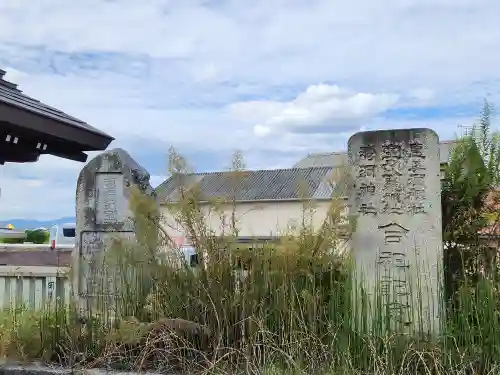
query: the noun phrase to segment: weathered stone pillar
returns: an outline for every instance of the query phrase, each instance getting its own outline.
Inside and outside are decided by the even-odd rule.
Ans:
[[[132,185],[138,186],[141,191],[150,195],[155,194],[149,182],[150,177],[147,171],[131,158],[129,154],[121,148],[104,152],[93,159],[81,171],[77,182],[76,201],[76,243],[74,257],[73,293],[77,299],[82,314],[86,314],[93,309],[98,309],[97,305],[104,305],[112,312],[114,295],[117,291],[115,273],[120,272],[111,265],[103,266],[103,257],[111,245],[113,240],[120,239],[129,241],[134,239],[134,220],[129,209],[129,201]]]
[[[350,242],[356,271],[355,305],[357,309],[356,318],[360,319],[363,312],[367,316],[369,327],[405,333],[436,333],[440,330],[442,307],[442,267],[443,263],[439,143],[437,134],[429,129],[405,129],[397,130],[360,132],[353,135],[348,141],[348,161],[354,182],[349,197],[349,212],[357,216],[356,229]],[[361,292],[363,288],[368,306],[361,312]]]

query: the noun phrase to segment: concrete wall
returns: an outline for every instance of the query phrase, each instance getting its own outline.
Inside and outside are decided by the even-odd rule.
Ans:
[[[8,251],[13,249],[18,250],[52,250],[50,246],[50,244],[31,244],[27,243],[19,244],[7,244],[1,243],[0,246],[0,251],[4,251],[6,250]],[[60,245],[56,246],[55,250],[61,250],[72,249],[76,246],[73,244],[71,245]]]
[[[304,211],[304,204],[296,201],[282,201],[280,202],[259,202],[237,203],[235,210],[235,215],[239,232],[239,236],[275,236],[284,233],[292,227],[295,226],[300,228],[303,218],[317,229],[323,222],[326,216],[331,203],[330,201],[316,201],[311,208]],[[228,232],[228,224],[230,223],[233,207],[228,205],[223,208],[222,213],[211,211],[209,205],[204,205],[203,210],[206,221],[210,228],[217,234]],[[182,244],[184,234],[182,229],[176,223],[172,216],[171,212],[163,206],[162,211],[164,218],[164,228],[170,236],[179,240],[179,245]],[[226,226],[223,218],[225,218]]]

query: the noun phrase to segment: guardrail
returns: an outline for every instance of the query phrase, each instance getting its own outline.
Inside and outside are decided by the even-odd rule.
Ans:
[[[26,237],[26,232],[24,231],[11,230],[9,229],[0,228],[0,234],[2,238],[6,238],[25,239]]]

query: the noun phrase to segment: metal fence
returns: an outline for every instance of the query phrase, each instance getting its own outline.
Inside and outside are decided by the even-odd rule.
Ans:
[[[69,303],[71,294],[71,282],[67,274],[67,269],[56,267],[30,267],[0,266],[0,306],[4,309],[15,309],[19,308],[34,309],[40,309],[49,303],[57,301],[64,304]]]

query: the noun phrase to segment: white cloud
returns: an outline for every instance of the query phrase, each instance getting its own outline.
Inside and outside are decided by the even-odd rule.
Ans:
[[[0,219],[22,218],[26,217],[43,220],[66,216],[73,216],[75,212],[75,195],[77,178],[85,163],[79,163],[47,155],[41,157],[39,162],[19,165],[9,164],[0,167],[0,186],[1,190],[0,205]],[[150,180],[151,185],[155,187],[165,180],[166,175],[151,175]],[[90,153],[89,161],[98,153]]]
[[[153,188],[155,188],[163,182],[164,182],[167,177],[168,176],[162,175],[152,175],[150,178],[150,183]]]
[[[9,164],[0,167],[0,185],[2,193],[0,199],[0,219],[28,218],[39,219],[53,219],[58,217],[74,215],[75,201],[76,179],[82,164],[61,159],[50,156],[43,156],[38,163],[28,163],[19,165]]]
[[[333,2],[329,0],[296,1],[292,2],[258,0],[253,2],[235,1],[208,2],[200,0],[148,0],[142,1],[128,0],[117,2],[90,0],[82,2],[67,2],[59,0],[42,0],[33,1],[3,2],[0,6],[0,41],[43,46],[60,51],[97,51],[133,53],[156,57],[184,59],[190,67],[192,77],[207,69],[210,77],[241,82],[266,81],[270,83],[297,82],[311,84],[327,79],[354,80],[370,89],[384,81],[390,92],[411,82],[413,87],[423,84],[464,86],[474,80],[495,79],[500,56],[495,51],[500,34],[497,24],[500,4],[494,0],[437,0],[433,1],[359,0],[348,2]]]
[[[427,102],[431,100],[435,97],[436,93],[432,90],[427,88],[419,88],[410,91],[408,96],[411,98],[421,101]]]
[[[325,84],[311,85],[293,100],[286,102],[267,102],[259,101],[233,104],[230,108],[231,113],[237,117],[242,118],[254,117],[259,118],[261,122],[253,126],[254,134],[259,137],[263,137],[284,132],[311,133],[333,131],[342,131],[359,129],[361,123],[391,108],[398,101],[398,96],[393,94],[354,93],[335,86]]]
[[[272,129],[268,126],[262,125],[257,124],[259,125],[255,125],[253,129],[254,133],[257,137],[265,137],[271,134]]]
[[[30,77],[27,74],[16,69],[11,67],[3,67],[3,68],[6,72],[3,78],[8,81],[16,83],[18,83],[24,80],[26,80]]]
[[[498,67],[500,63],[498,18],[500,3],[494,0],[359,0],[341,2],[328,0],[288,1],[125,0],[121,1],[0,0],[0,68],[8,68],[8,78],[18,84],[24,92],[84,120],[116,137],[111,147],[124,147],[151,171],[153,185],[161,182],[168,145],[175,145],[182,152],[226,153],[235,148],[243,150],[251,167],[289,165],[308,152],[344,149],[349,134],[359,129],[390,128],[406,126],[432,126],[445,139],[454,135],[456,123],[470,124],[470,108],[478,110],[485,95],[494,103],[500,98]],[[0,217],[22,216],[36,218],[71,215],[74,210],[74,193],[77,176],[82,164],[47,157],[32,165],[4,165]],[[397,121],[382,117],[388,108],[393,113],[401,108],[419,110],[425,119],[409,114],[410,122],[401,111]],[[464,107],[462,116],[440,109]],[[439,110],[440,119],[425,113],[426,108]],[[207,160],[192,160],[192,164],[211,163]]]

